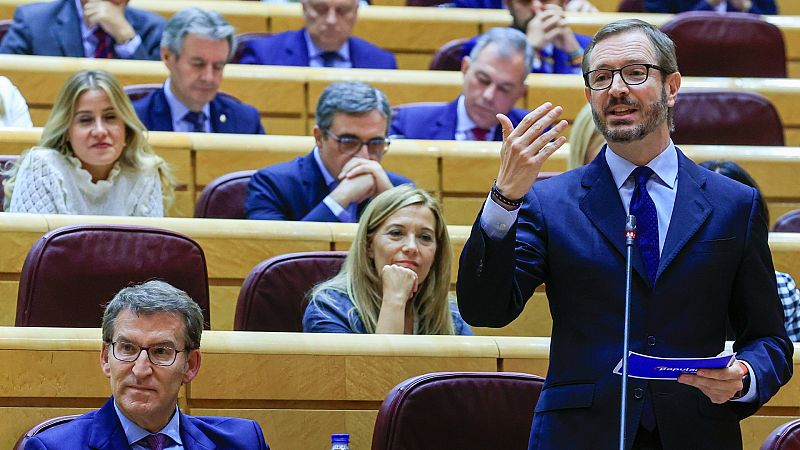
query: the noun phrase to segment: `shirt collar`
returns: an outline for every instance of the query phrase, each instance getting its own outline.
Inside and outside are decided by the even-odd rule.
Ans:
[[[661,181],[665,185],[673,190],[678,172],[678,164],[677,151],[671,139],[670,139],[667,146],[661,153],[645,165],[651,168]],[[605,156],[615,182],[617,189],[621,188],[632,172],[637,166],[629,161],[616,154],[607,144]]]
[[[123,414],[119,409],[114,400],[114,408],[122,426],[129,444],[131,446],[147,436],[152,434],[137,425]],[[158,432],[164,434],[171,438],[173,442],[178,444],[183,445],[180,435],[180,416],[178,408],[176,404],[175,412],[170,420],[165,427]]]
[[[75,0],[75,5],[77,10],[80,27],[81,31],[81,35],[84,41],[88,39],[92,36],[98,25],[94,25],[93,27],[89,28],[86,24],[84,19],[83,8],[80,0]]]
[[[304,28],[303,32],[303,36],[305,40],[309,57],[309,59],[317,58],[321,58],[323,51],[314,44],[307,31]],[[344,62],[350,62],[349,39],[344,42],[344,43],[336,52],[339,56]]]
[[[313,155],[318,167],[322,174],[326,185],[330,190],[337,184],[337,180],[329,173],[322,160],[319,149],[316,145],[313,150]]]
[[[168,78],[164,84],[164,91],[174,124],[181,122],[186,114],[190,111],[175,95],[171,89],[171,78]],[[210,106],[207,102],[201,110],[205,115],[206,120],[210,120]]]

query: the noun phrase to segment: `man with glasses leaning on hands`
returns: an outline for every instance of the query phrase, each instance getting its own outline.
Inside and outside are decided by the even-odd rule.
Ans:
[[[224,417],[193,417],[182,413],[176,403],[181,385],[190,383],[198,374],[201,362],[200,343],[204,317],[199,306],[184,292],[162,281],[149,281],[123,289],[106,305],[102,325],[101,369],[111,383],[112,396],[101,409],[93,411],[37,434],[26,442],[25,450],[122,449],[141,450],[204,449],[253,450],[268,450],[260,425],[252,420]]]
[[[317,145],[308,155],[261,169],[250,180],[246,202],[246,216],[250,219],[331,222],[357,222],[369,199],[394,186],[412,182],[407,178],[384,170],[380,162],[389,146],[387,134],[391,111],[387,97],[379,90],[362,82],[342,82],[329,85],[320,96],[316,110],[316,123],[313,132]]]
[[[608,143],[591,163],[548,180],[534,183],[544,161],[566,142],[560,107],[547,103],[532,111],[513,131],[509,120],[503,116],[504,140],[497,179],[461,255],[457,286],[459,310],[470,325],[502,327],[518,316],[538,285],[545,284],[553,322],[547,378],[535,408],[529,449],[614,448],[618,446],[621,377],[612,372],[622,356],[625,291],[625,231],[627,214],[636,215],[638,228],[632,258],[630,351],[661,357],[711,357],[724,350],[728,320],[738,336],[733,345],[737,361],[724,369],[701,369],[695,374],[681,374],[677,381],[630,378],[628,382],[627,449],[742,449],[740,420],[758,411],[791,377],[793,347],[786,334],[760,200],[756,190],[698,166],[677,149],[670,138],[672,123],[670,114],[681,83],[673,42],[653,25],[634,19],[605,24],[587,48],[583,65],[586,98],[591,105],[595,124]]]

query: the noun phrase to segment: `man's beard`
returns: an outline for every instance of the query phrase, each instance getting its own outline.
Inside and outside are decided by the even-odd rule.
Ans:
[[[633,107],[639,110],[643,116],[643,121],[634,127],[625,129],[610,129],[606,124],[599,116],[596,110],[592,107],[592,114],[595,125],[600,132],[605,138],[607,142],[614,143],[624,143],[636,141],[642,139],[654,131],[663,123],[668,120],[671,112],[667,102],[667,95],[665,87],[662,85],[660,100],[646,108],[630,99],[630,97],[617,98],[613,98],[605,108],[606,109],[619,105],[624,105]],[[613,117],[613,115],[607,114],[606,118]]]

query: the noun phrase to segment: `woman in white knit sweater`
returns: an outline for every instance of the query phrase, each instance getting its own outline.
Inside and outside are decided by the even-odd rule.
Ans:
[[[37,146],[25,151],[15,165],[8,171],[5,183],[5,210],[11,212],[132,216],[163,216],[174,195],[172,178],[166,162],[153,152],[144,135],[145,128],[138,118],[127,96],[116,79],[110,73],[100,70],[83,70],[71,76],[59,93]]]

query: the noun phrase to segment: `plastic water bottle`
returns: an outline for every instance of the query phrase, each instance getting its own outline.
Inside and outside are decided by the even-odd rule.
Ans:
[[[331,434],[331,450],[350,450],[349,442],[350,438],[349,434]]]

